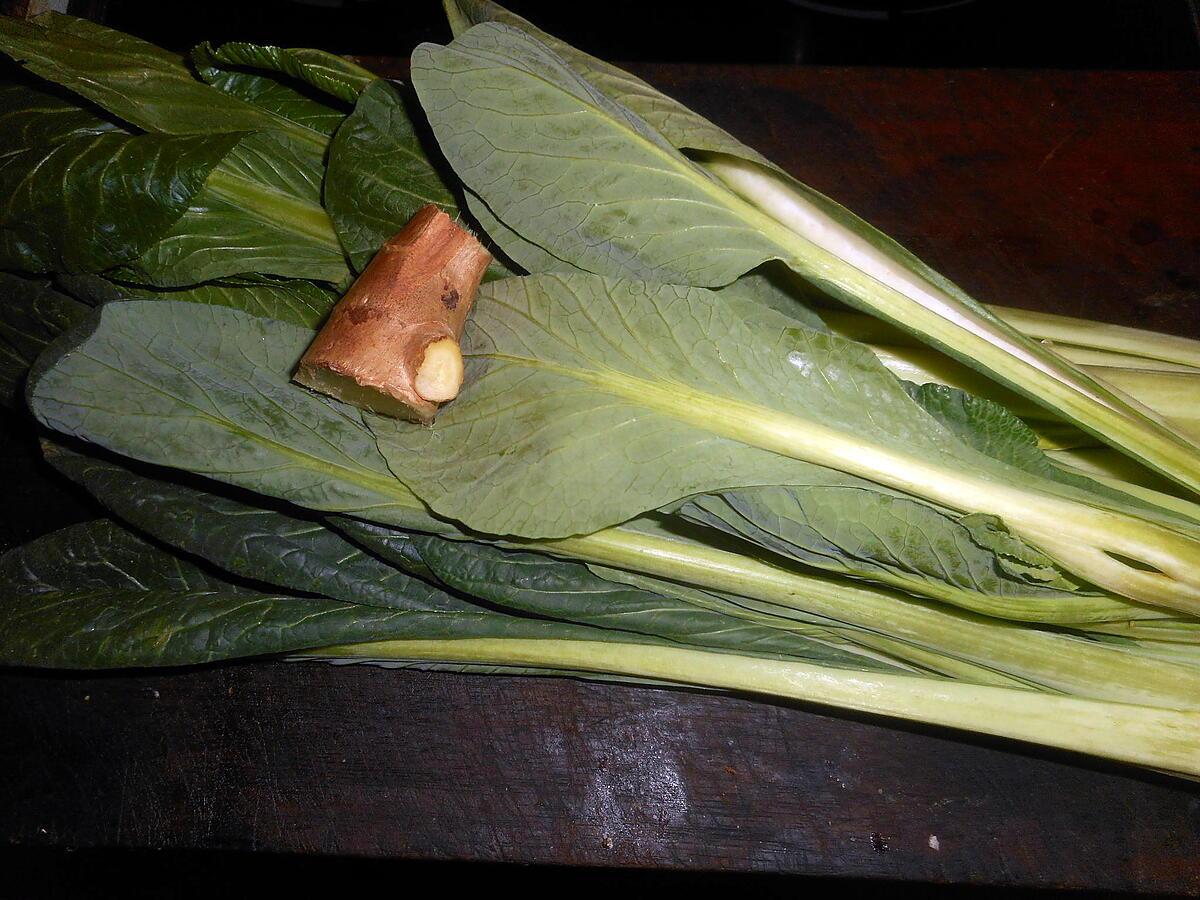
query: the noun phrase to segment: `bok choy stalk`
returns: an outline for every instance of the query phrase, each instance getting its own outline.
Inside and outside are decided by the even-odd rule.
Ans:
[[[424,44],[413,54],[412,79],[444,153],[482,208],[525,244],[565,264],[600,274],[716,287],[769,260],[779,260],[830,294],[904,328],[1194,491],[1200,491],[1200,453],[1194,443],[1146,410],[1106,387],[1051,351],[1031,341],[857,217],[790,178],[731,137],[633,77],[546,36],[493,3],[446,1],[457,39],[445,48]]]
[[[714,687],[832,706],[1047,745],[1184,774],[1200,774],[1200,750],[1195,739],[1200,713],[1037,694],[1017,689],[939,682],[899,675],[853,673],[795,662],[766,661],[680,648],[553,640],[480,639],[474,640],[406,641],[349,644],[323,648],[311,657],[344,660],[424,660],[625,675],[679,684]]]
[[[779,242],[794,249],[795,257],[785,260],[807,278],[837,284],[840,298],[873,313],[911,333],[1129,455],[1194,492],[1200,492],[1200,449],[1195,438],[1049,349],[1025,337],[1018,330],[898,248],[893,249],[887,239],[815,193],[754,162],[728,156],[708,155],[699,161],[739,195],[795,233],[796,237]],[[868,276],[864,280],[845,272],[834,273],[842,265]]]

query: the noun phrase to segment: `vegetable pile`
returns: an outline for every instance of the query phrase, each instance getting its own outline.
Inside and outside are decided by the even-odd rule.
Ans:
[[[1007,737],[1200,776],[1200,342],[982,305],[874,229],[702,118],[626,72],[579,52],[488,1],[446,0],[454,41],[414,51],[410,87],[389,82],[326,52],[202,43],[187,60],[101,26],[63,16],[0,21],[0,48],[26,70],[0,90],[0,331],[4,396],[43,425],[45,458],[100,501],[112,517],[53,533],[0,558],[0,663],[77,668],[184,665],[259,654],[466,670],[567,674],[753,692]],[[429,427],[364,412],[291,381],[317,326],[381,246],[430,202],[472,225],[495,253],[462,338],[465,386]]]

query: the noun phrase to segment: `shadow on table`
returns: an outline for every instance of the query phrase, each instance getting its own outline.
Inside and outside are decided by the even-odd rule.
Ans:
[[[45,900],[61,898],[184,900],[217,896],[311,896],[324,891],[368,896],[410,892],[414,885],[436,885],[437,891],[480,885],[490,896],[506,889],[536,887],[548,890],[608,894],[616,890],[677,891],[686,896],[753,890],[756,898],[795,897],[801,889],[806,899],[828,896],[954,898],[989,900],[996,898],[1079,896],[1078,892],[970,887],[763,874],[737,874],[369,859],[250,853],[237,851],[87,849],[73,851],[10,847],[0,849],[0,900]],[[1118,893],[1088,892],[1088,898],[1126,897]]]

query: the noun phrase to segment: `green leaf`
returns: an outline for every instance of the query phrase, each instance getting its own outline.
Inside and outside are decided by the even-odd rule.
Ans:
[[[449,22],[456,37],[477,24],[494,22],[518,29],[540,41],[561,58],[575,72],[612,100],[628,108],[671,142],[675,147],[729,154],[775,168],[773,163],[700,115],[625,70],[583,52],[537,28],[529,22],[489,0],[442,0]]]
[[[574,266],[604,275],[713,286],[725,284],[767,260],[790,255],[726,202],[731,196],[628,109],[618,106],[570,70],[563,61],[525,34],[506,26],[488,24],[475,27],[447,47],[421,45],[412,55],[412,80],[443,152],[462,180],[510,229]]]
[[[403,525],[416,515],[425,519],[422,506],[387,469],[358,410],[295,385],[290,380],[294,366],[314,336],[312,331],[220,307],[164,301],[134,301],[106,304],[44,354],[30,380],[29,398],[34,414],[49,427],[143,461],[188,470],[314,509],[356,513]]]
[[[46,147],[72,138],[124,131],[120,126],[61,96],[56,92],[23,84],[0,84],[0,160],[9,155],[33,147]]]
[[[347,114],[340,104],[331,104],[312,96],[312,92],[299,90],[285,80],[280,80],[274,73],[266,74],[233,67],[223,56],[216,53],[207,41],[192,49],[191,59],[198,75],[206,83],[224,92],[328,137],[332,135]]]
[[[230,574],[290,590],[375,607],[470,612],[478,607],[381,562],[314,518],[303,518],[291,512],[251,504],[207,490],[143,475],[109,460],[82,455],[51,444],[45,454],[53,466],[86,489],[122,521],[179,550],[201,558]]]
[[[201,45],[213,61],[226,65],[274,72],[294,78],[346,103],[354,103],[367,88],[378,80],[378,76],[345,58],[322,50],[303,48],[283,48],[243,42],[228,42],[213,50],[208,44]]]
[[[146,281],[161,287],[176,287],[235,276],[253,274],[341,283],[351,274],[331,221],[318,201],[320,170],[303,157],[292,156],[270,135],[253,135],[245,138],[213,173],[168,234],[114,274],[127,280]]]
[[[339,128],[331,145],[324,194],[325,203],[342,243],[355,270],[360,272],[385,240],[396,234],[421,207],[433,202],[453,217],[458,213],[453,194],[425,154],[399,91],[386,81],[376,80],[363,90],[352,113]]]
[[[0,161],[0,193],[8,199],[0,213],[0,265],[32,271],[97,272],[134,258],[166,234],[185,212],[214,168],[238,141],[238,136],[227,134],[207,136],[128,135],[109,130],[99,133],[84,133],[7,153]]]
[[[69,526],[0,555],[0,597],[5,611],[32,597],[80,595],[104,593],[163,591],[185,593],[208,591],[223,591],[233,594],[248,594],[248,589],[222,580],[193,564],[156,547],[111,520],[100,519]]]
[[[399,639],[432,640],[480,637],[605,640],[607,635],[599,630],[522,619],[485,611],[456,613],[374,608],[327,600],[256,592],[212,577],[106,521],[66,528],[0,557],[0,664],[84,669],[187,665],[240,657],[313,649],[328,645]]]
[[[197,134],[207,135],[258,130],[285,131],[321,155],[328,138],[284,117],[216,89],[197,79],[182,57],[131,36],[88,21],[50,12],[30,21],[6,17],[0,20],[0,50],[38,75],[85,97],[124,121],[144,130],[178,135]]]
[[[228,307],[262,317],[314,329],[320,325],[339,299],[334,290],[313,282],[294,279],[277,279],[266,276],[242,276],[174,289],[163,289],[141,284],[119,282],[100,276],[57,276],[56,281],[68,293],[91,305],[118,300],[153,298]]]
[[[1039,447],[1037,436],[1026,423],[997,403],[936,382],[919,385],[904,383],[908,392],[923,409],[968,446],[985,455],[1034,476],[1087,492],[1183,530],[1198,530],[1194,519],[1101,483],[1082,474],[1068,472],[1055,465]]]
[[[689,519],[744,538],[768,550],[825,571],[871,580],[987,615],[1016,620],[1064,624],[1140,617],[1154,613],[1082,587],[1036,550],[1000,528],[994,517],[955,516],[921,503],[871,490],[864,484],[844,484],[753,488],[690,498],[678,511]]]
[[[630,632],[697,646],[735,651],[744,655],[808,659],[830,665],[877,670],[897,669],[867,656],[836,647],[821,639],[752,623],[690,604],[663,593],[651,592],[601,578],[584,565],[534,553],[507,550],[474,541],[453,540],[417,532],[404,532],[339,517],[334,523],[389,562],[419,574],[427,573],[454,589],[509,610],[621,632]]]
[[[550,537],[590,532],[698,492],[754,484],[777,484],[843,476],[725,437],[698,423],[706,416],[733,416],[736,404],[750,403],[765,416],[776,409],[863,436],[878,428],[878,438],[935,457],[954,453],[962,447],[917,407],[868,350],[832,336],[811,331],[748,300],[693,288],[615,282],[587,275],[541,275],[490,283],[482,288],[463,342],[469,370],[461,397],[441,411],[435,428],[414,428],[378,417],[367,418],[393,471],[440,514],[487,533]]]
[[[88,306],[57,291],[46,282],[0,272],[0,403],[10,408],[23,406],[23,389],[26,374],[36,358],[53,339],[83,319],[88,313]]]

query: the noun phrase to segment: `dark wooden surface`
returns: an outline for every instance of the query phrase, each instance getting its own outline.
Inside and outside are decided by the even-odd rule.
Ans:
[[[86,677],[23,672],[0,674],[0,844],[21,847],[209,848],[380,857],[783,872],[955,883],[1200,893],[1200,787],[1053,753],[736,698],[555,680],[409,673],[271,662],[232,665],[187,672]],[[1200,335],[1200,78],[1195,74],[1108,74],[644,67],[642,73],[736,132],[809,182],[862,213],[985,300]],[[6,523],[5,537],[24,537],[86,512],[18,461],[22,441],[10,437],[12,466],[25,500],[20,523]]]

